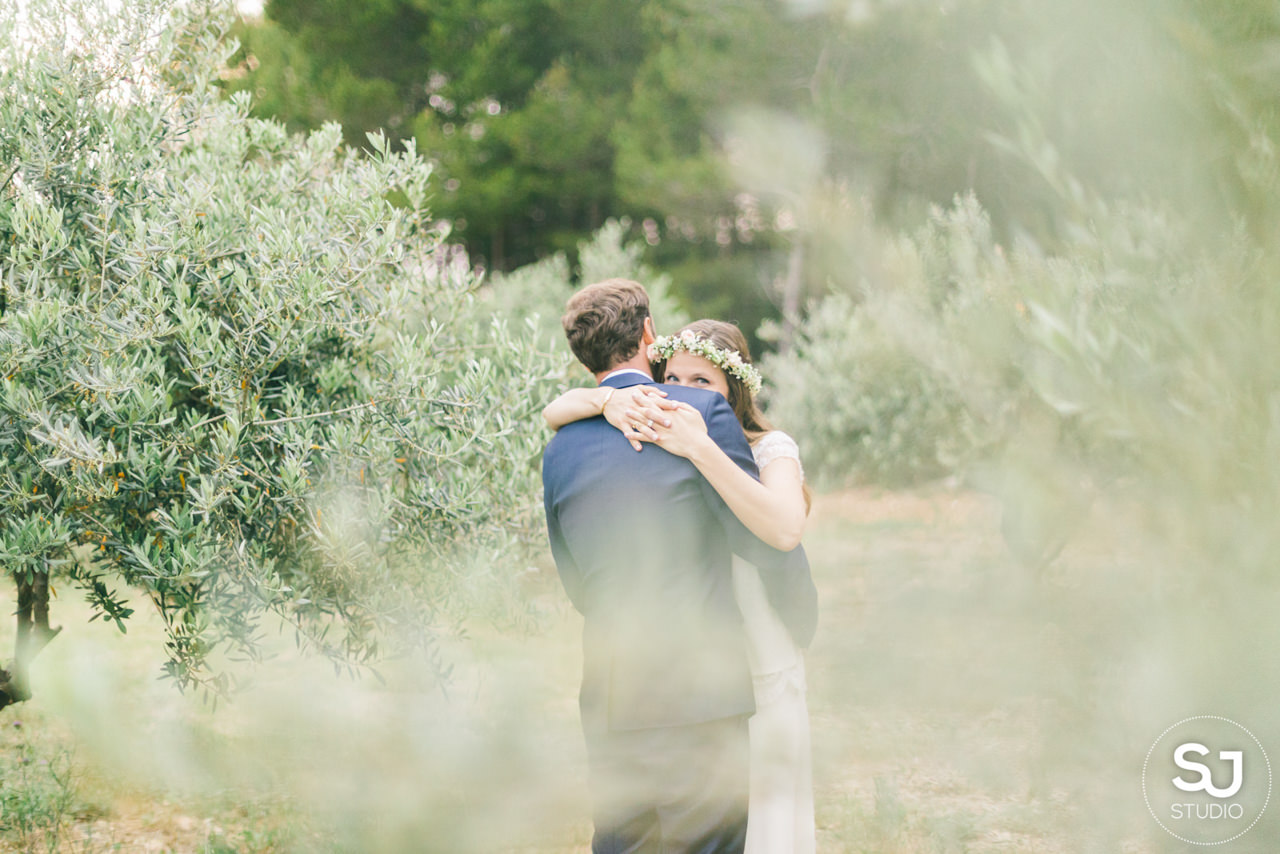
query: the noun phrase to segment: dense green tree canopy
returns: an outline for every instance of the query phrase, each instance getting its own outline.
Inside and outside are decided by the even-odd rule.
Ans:
[[[772,103],[784,109],[810,102],[804,86],[812,72],[818,20],[794,18],[776,2],[709,4],[670,0],[620,4],[586,0],[378,3],[356,8],[343,4],[305,4],[276,0],[266,5],[266,20],[242,27],[244,65],[228,86],[254,91],[257,110],[301,129],[331,118],[342,121],[353,144],[364,130],[383,128],[393,137],[411,136],[440,167],[441,181],[430,203],[477,260],[503,270],[573,247],[609,218],[628,217],[661,252],[653,256],[662,268],[681,268],[677,288],[699,306],[742,321],[750,333],[770,308],[760,269],[773,254],[772,226],[756,218],[722,163],[724,110],[740,103]],[[375,50],[378,34],[390,29],[396,34]]]
[[[393,139],[416,136],[421,150],[438,161],[446,177],[431,202],[439,214],[451,220],[475,257],[503,270],[559,249],[568,249],[622,210],[613,187],[611,129],[622,117],[632,76],[645,51],[638,4],[600,4],[574,0],[431,2],[407,0],[369,4],[310,3],[276,0],[266,5],[267,20],[242,31],[247,56],[252,57],[246,77],[230,85],[251,88],[259,98],[256,109],[302,129],[330,119],[342,122],[351,143],[360,144],[366,130],[383,129]]]

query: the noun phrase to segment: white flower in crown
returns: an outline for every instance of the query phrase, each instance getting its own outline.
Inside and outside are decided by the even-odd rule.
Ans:
[[[682,351],[702,357],[722,370],[737,377],[747,388],[752,396],[758,394],[762,386],[762,378],[756,368],[744,360],[739,352],[720,348],[708,339],[697,336],[692,330],[685,330],[677,336],[659,336],[649,347],[647,351],[650,362],[662,361],[670,358],[675,352]]]

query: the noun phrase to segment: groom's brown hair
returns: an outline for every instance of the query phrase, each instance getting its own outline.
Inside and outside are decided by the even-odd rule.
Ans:
[[[649,299],[646,291],[638,282],[620,278],[612,278],[584,287],[569,300],[562,324],[572,351],[577,359],[593,374],[605,372],[633,357],[638,350],[644,333],[644,320],[649,317]]]

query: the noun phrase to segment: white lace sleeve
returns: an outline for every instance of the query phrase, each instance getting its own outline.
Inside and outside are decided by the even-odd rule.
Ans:
[[[800,469],[802,480],[804,476],[797,443],[788,435],[782,431],[774,430],[761,437],[752,447],[753,454],[758,468],[762,470],[775,460],[782,458],[790,458],[795,460]]]

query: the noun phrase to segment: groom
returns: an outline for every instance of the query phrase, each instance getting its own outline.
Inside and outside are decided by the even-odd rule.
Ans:
[[[731,551],[757,565],[771,590],[783,592],[774,603],[802,646],[808,643],[816,623],[816,595],[803,551],[777,552],[751,535],[691,463],[648,443],[637,454],[620,432],[598,416],[565,425],[550,442],[543,457],[544,498],[551,548],[567,595],[585,618],[583,675],[580,704],[594,799],[594,854],[645,852],[742,852],[745,837],[748,778],[747,717],[755,710],[741,622],[732,587]],[[617,389],[654,383],[646,350],[656,337],[645,290],[636,282],[612,278],[585,288],[572,297],[562,322],[572,351],[602,385]],[[701,412],[711,437],[740,466],[756,476],[750,449],[733,411],[719,393],[679,386],[663,386],[670,399],[687,402]]]

